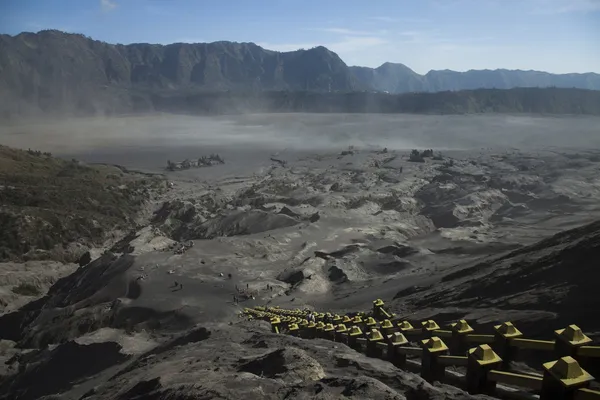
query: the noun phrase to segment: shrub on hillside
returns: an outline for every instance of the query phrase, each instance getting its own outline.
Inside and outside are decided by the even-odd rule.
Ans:
[[[409,159],[409,161],[414,162],[423,162],[425,161],[424,158],[418,150],[414,149],[410,154]]]
[[[25,296],[38,296],[42,293],[41,292],[39,288],[32,284],[24,282],[12,288],[12,291],[16,294],[17,294]]]

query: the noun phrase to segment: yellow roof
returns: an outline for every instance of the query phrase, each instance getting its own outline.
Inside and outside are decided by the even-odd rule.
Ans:
[[[591,338],[587,337],[577,325],[569,325],[567,328],[563,329],[556,330],[555,333],[560,339],[572,345],[581,345],[586,344],[592,342]]]
[[[349,336],[359,336],[363,334],[362,330],[357,326],[355,325],[350,328]]]
[[[430,339],[426,339],[421,341],[422,347],[427,350],[431,352],[439,352],[446,351],[449,349],[448,348],[444,342],[438,337],[433,337]]]
[[[484,344],[474,348],[468,349],[468,354],[476,360],[479,365],[485,365],[495,363],[502,361],[500,357],[496,354],[488,344]]]
[[[409,330],[414,329],[413,325],[408,321],[402,321],[398,323],[398,327],[402,330]]]
[[[462,319],[455,323],[451,324],[450,325],[452,330],[458,333],[463,334],[472,332],[475,330],[465,321],[467,320]]]
[[[503,324],[494,326],[494,329],[499,333],[506,338],[517,337],[522,336],[522,333],[514,326],[512,322],[504,322]]]
[[[570,356],[566,356],[556,361],[553,361],[543,364],[544,369],[548,371],[553,376],[560,381],[563,386],[568,387],[579,385],[585,382],[591,381],[594,379],[590,374],[583,370],[576,360]]]
[[[390,320],[386,319],[381,324],[381,328],[388,328],[386,329],[392,328],[394,327]]]
[[[380,331],[376,329],[372,329],[368,334],[368,339],[371,341],[380,341],[384,340],[384,338]]]

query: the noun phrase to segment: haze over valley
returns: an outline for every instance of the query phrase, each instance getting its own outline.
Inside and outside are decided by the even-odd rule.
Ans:
[[[135,169],[162,172],[167,159],[194,158],[198,154],[214,151],[222,152],[252,150],[267,154],[284,151],[323,152],[336,152],[349,146],[357,146],[367,149],[387,148],[408,151],[414,148],[435,148],[441,151],[451,150],[512,149],[531,151],[556,148],[565,149],[600,148],[597,117],[548,117],[529,115],[487,115],[445,116],[349,114],[322,114],[289,113],[285,114],[252,114],[212,117],[201,117],[164,114],[151,116],[77,118],[60,121],[49,120],[27,124],[22,123],[0,127],[4,145],[25,149],[33,141],[37,148],[69,159],[73,157],[89,162],[109,162]],[[263,162],[271,163],[266,157]]]

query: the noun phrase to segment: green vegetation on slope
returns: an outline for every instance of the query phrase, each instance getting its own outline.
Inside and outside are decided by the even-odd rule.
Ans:
[[[77,243],[85,246],[102,244],[109,232],[115,229],[125,229],[132,224],[137,213],[154,188],[161,188],[159,179],[129,174],[114,166],[86,166],[74,160],[69,161],[53,158],[49,155],[31,151],[23,151],[0,146],[0,243],[0,261],[34,259],[55,259],[61,261],[74,261],[80,255],[68,249],[70,244]]]

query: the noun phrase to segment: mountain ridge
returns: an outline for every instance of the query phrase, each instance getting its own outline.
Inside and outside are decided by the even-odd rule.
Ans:
[[[364,67],[350,67],[335,53],[323,46],[286,52],[267,50],[252,42],[173,43],[168,45],[143,43],[131,44],[110,44],[79,34],[66,33],[55,30],[46,30],[36,33],[24,32],[14,36],[0,34],[0,119],[31,115],[55,113],[60,115],[93,114],[106,110],[109,114],[160,110],[155,99],[179,97],[178,102],[184,102],[188,96],[203,94],[206,102],[216,93],[230,92],[264,94],[270,102],[274,97],[266,92],[298,92],[296,100],[290,103],[288,95],[284,95],[287,106],[275,104],[271,111],[285,110],[296,111],[306,108],[292,105],[303,101],[306,93],[337,93],[336,101],[323,107],[345,112],[356,112],[354,105],[343,106],[346,94],[361,92],[385,92],[396,94],[423,92],[440,92],[483,89],[510,89],[514,87],[578,87],[582,89],[600,89],[600,74],[585,75],[584,83],[580,75],[554,75],[544,72],[516,73],[507,70],[460,72],[445,70],[419,75],[403,64],[385,63],[375,69]],[[500,109],[511,111],[507,104],[496,104],[486,96],[488,103],[456,107],[450,105],[438,106],[443,97],[447,102],[451,96],[440,94],[437,100],[427,96],[428,103],[406,106],[406,99],[397,101],[405,106],[394,107],[387,101],[387,112],[403,112],[408,109],[429,112],[444,109],[448,112],[480,112],[475,110]],[[576,104],[569,104],[559,99],[566,107],[546,108],[547,113],[585,113],[600,114],[600,108],[589,107],[590,94],[581,99],[566,92],[553,92],[558,96]],[[514,106],[512,110],[519,113],[521,108],[537,108]],[[315,99],[316,104],[324,104],[324,99]],[[516,102],[521,103],[527,99],[521,97]],[[412,101],[423,101],[422,96]]]
[[[387,62],[375,68],[355,66],[348,67],[361,82],[378,90],[393,93],[420,92],[437,92],[449,90],[494,89],[510,89],[518,87],[546,87],[577,88],[595,90],[600,90],[600,74],[591,72],[579,73],[553,74],[545,71],[529,70],[512,70],[504,68],[460,71],[446,70],[431,70],[423,75],[417,73],[405,65],[400,63]]]

